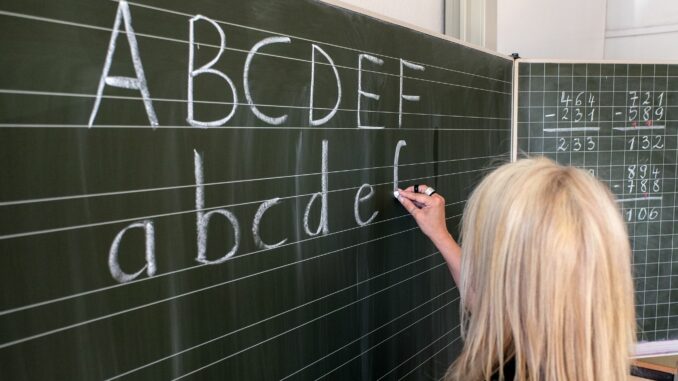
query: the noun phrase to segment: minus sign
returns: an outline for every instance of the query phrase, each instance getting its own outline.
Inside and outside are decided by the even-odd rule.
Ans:
[[[556,115],[554,114],[549,114],[545,115],[545,117],[550,118],[550,117],[554,117]]]
[[[614,185],[613,188],[618,188],[621,186],[619,185]]]
[[[615,115],[622,115],[622,112],[616,112]]]

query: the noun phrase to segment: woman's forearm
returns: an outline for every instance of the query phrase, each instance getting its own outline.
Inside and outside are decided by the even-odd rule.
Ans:
[[[430,238],[445,260],[455,282],[459,286],[460,279],[461,257],[461,248],[454,239],[449,233],[438,235]]]
[[[423,233],[427,235],[438,249],[444,258],[456,284],[459,286],[460,279],[461,257],[461,249],[447,229],[445,214],[445,201],[443,197],[438,194],[429,195],[413,192],[413,185],[404,190],[399,190],[393,194],[414,218]],[[428,188],[425,184],[416,186],[423,192]]]

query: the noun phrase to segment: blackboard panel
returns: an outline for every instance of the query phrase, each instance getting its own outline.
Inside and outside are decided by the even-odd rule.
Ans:
[[[0,8],[0,92],[0,175],[0,257],[0,373],[12,379],[350,379],[439,378],[461,348],[457,292],[442,258],[392,197],[395,168],[401,185],[430,183],[446,196],[449,228],[456,233],[467,194],[487,171],[509,159],[512,61],[316,1],[126,2],[72,0],[58,4],[38,1],[7,1]],[[194,120],[223,119],[236,104],[231,119],[205,129],[188,123],[189,20],[199,14],[214,21],[226,36],[226,47],[212,68],[232,79],[237,103],[225,81],[216,74],[199,74],[194,78]],[[135,39],[121,26],[108,76],[136,78],[130,41],[137,45],[157,126],[153,123],[140,91],[105,85],[92,118],[116,14],[128,10]],[[194,22],[194,70],[210,61],[219,53],[220,36],[215,25],[203,19]],[[244,76],[248,53],[257,42],[271,37],[288,37],[290,42],[266,45],[252,58],[248,87],[257,110],[271,117],[288,116],[277,125],[256,116],[245,96]],[[214,214],[205,230],[204,262],[220,260],[238,242],[234,255],[212,265],[198,262],[201,214]],[[324,197],[327,203],[327,229],[314,236],[303,227],[307,205],[316,197],[307,219],[312,234],[319,225]],[[311,124],[309,113],[312,88],[315,120],[331,113],[337,101],[336,70],[343,93],[332,117],[323,123]],[[403,93],[421,97],[405,99],[400,113],[401,64]],[[265,201],[272,202],[258,223],[254,222]],[[360,54],[368,54],[381,64],[362,58],[362,74],[358,69]],[[380,95],[378,100],[358,95],[358,89]],[[127,274],[141,274],[123,279],[115,266]],[[238,229],[224,215],[231,213]]]
[[[678,267],[675,247],[678,247],[675,222],[677,182],[678,138],[675,129],[678,112],[678,66],[663,64],[587,63],[534,63],[520,63],[518,130],[520,148],[527,154],[548,156],[560,162],[588,169],[609,186],[617,198],[627,223],[633,251],[633,257],[638,335],[640,341],[678,340]]]

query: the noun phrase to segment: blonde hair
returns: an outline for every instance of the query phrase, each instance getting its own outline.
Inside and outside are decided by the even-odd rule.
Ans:
[[[559,165],[545,158],[521,160],[501,167],[486,177],[476,189],[467,204],[463,219],[460,292],[462,297],[462,334],[465,344],[461,354],[448,371],[446,380],[488,380],[495,371],[503,378],[502,365],[513,356],[516,367],[516,380],[625,380],[629,378],[631,353],[635,338],[635,317],[631,271],[631,252],[624,222],[610,190],[583,170]]]

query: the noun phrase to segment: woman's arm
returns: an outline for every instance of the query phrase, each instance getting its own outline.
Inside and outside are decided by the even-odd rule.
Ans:
[[[445,214],[445,201],[443,197],[436,193],[431,196],[422,193],[414,193],[414,187],[408,187],[407,189],[398,191],[396,196],[401,203],[409,213],[413,216],[423,233],[427,235],[443,256],[454,279],[456,284],[459,285],[460,278],[461,256],[461,249],[447,229]],[[428,187],[425,185],[419,185],[420,192],[425,191]]]

